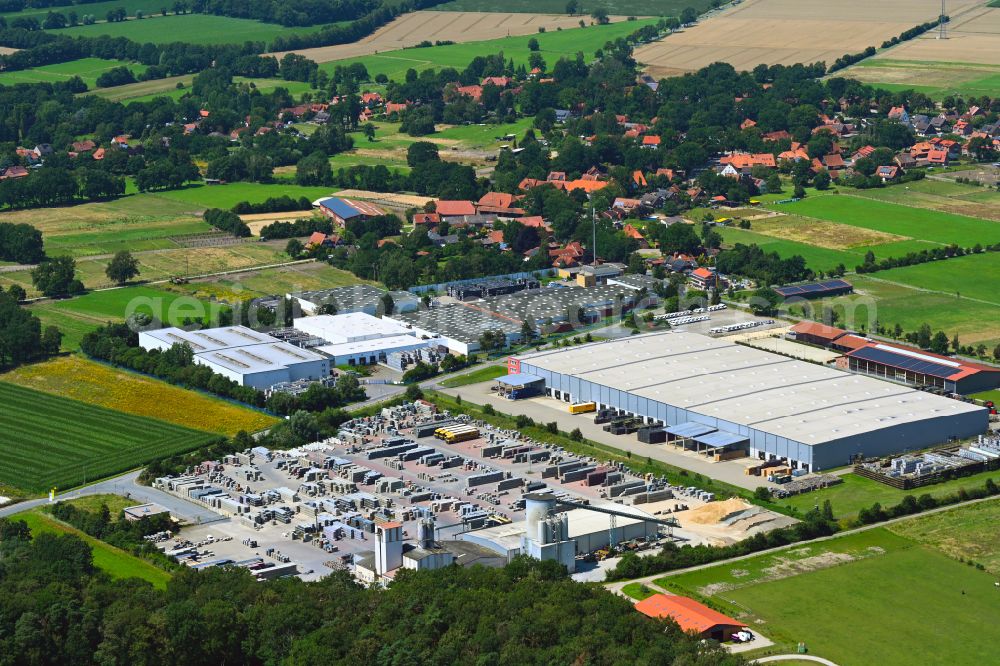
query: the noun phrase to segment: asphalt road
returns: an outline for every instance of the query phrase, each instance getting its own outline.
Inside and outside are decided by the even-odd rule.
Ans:
[[[135,504],[155,503],[165,507],[176,517],[186,522],[197,524],[218,521],[226,518],[204,507],[153,488],[141,485],[137,481],[139,471],[133,471],[122,475],[110,478],[57,495],[56,500],[64,500],[98,494],[116,494],[126,496],[135,500]],[[0,517],[8,517],[49,503],[48,497],[20,502],[0,509]]]

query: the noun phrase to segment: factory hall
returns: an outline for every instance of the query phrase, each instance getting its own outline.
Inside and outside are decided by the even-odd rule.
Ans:
[[[543,394],[566,403],[594,402],[599,409],[609,408],[663,427],[670,439],[692,442],[696,450],[708,452],[742,452],[761,460],[784,459],[792,469],[818,471],[848,464],[857,456],[880,456],[927,447],[984,432],[988,423],[987,409],[890,382],[802,361],[721,339],[688,332],[668,332],[642,335],[572,348],[538,352],[510,358],[507,367],[511,375],[531,378]]]

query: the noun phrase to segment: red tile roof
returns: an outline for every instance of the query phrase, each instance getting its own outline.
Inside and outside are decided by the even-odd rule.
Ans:
[[[512,208],[515,199],[513,195],[505,192],[488,192],[481,197],[478,203],[483,206],[502,208]]]
[[[657,618],[672,618],[684,632],[693,631],[700,634],[708,631],[719,625],[741,627],[747,627],[744,623],[724,615],[690,598],[661,594],[656,594],[635,604],[636,610],[650,617]]]
[[[463,200],[439,200],[436,205],[436,212],[442,216],[450,216],[473,215],[477,212],[475,206],[471,201]]]
[[[791,327],[791,332],[810,336],[816,338],[820,338],[830,342],[839,338],[848,332],[844,330],[836,327],[829,326],[818,322],[803,321]]]

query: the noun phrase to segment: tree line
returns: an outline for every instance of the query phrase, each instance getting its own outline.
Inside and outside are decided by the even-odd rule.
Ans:
[[[258,664],[294,663],[303,666],[334,664],[566,664],[570,663],[696,666],[736,666],[747,662],[741,657],[682,632],[676,624],[643,616],[626,600],[598,587],[573,582],[557,563],[520,558],[503,568],[455,567],[429,572],[402,571],[388,589],[362,587],[346,571],[334,572],[320,581],[307,583],[293,577],[260,584],[248,570],[220,566],[200,572],[185,568],[175,573],[164,591],[136,579],[115,579],[95,566],[90,546],[75,535],[31,531],[23,521],[0,518],[0,666],[32,666],[55,663]]]

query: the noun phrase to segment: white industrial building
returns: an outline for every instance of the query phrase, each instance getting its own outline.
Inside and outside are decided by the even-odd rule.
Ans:
[[[611,502],[592,503],[596,510],[574,508],[560,512],[556,511],[557,499],[548,493],[525,495],[526,520],[463,533],[462,539],[489,549],[510,560],[522,553],[538,559],[559,561],[572,573],[575,569],[575,557],[630,540],[654,538],[659,534],[657,519],[641,509]],[[600,509],[610,510],[617,514],[614,518]]]
[[[389,353],[410,352],[426,348],[433,342],[417,337],[414,331],[395,321],[358,312],[354,313],[296,318],[293,322],[293,327],[302,332],[327,342],[314,349],[330,356],[333,366],[356,365],[372,365],[384,360]]]
[[[232,326],[188,332],[175,327],[139,332],[139,345],[146,350],[167,350],[175,344],[187,344],[194,353],[194,362],[206,366],[241,385],[263,390],[278,383],[302,380],[317,380],[329,376],[331,364],[328,358],[320,354],[288,344],[269,335],[241,326]]]

